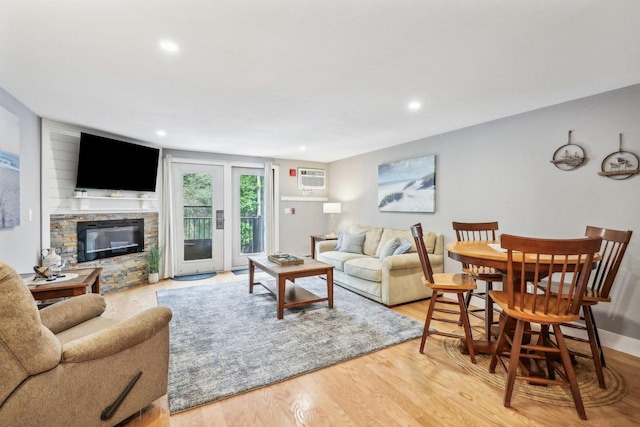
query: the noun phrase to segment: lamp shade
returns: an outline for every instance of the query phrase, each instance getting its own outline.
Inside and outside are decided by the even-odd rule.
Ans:
[[[341,203],[323,203],[323,213],[341,213]]]

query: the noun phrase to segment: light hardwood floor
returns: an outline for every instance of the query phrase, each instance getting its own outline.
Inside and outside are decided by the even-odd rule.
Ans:
[[[548,405],[513,396],[511,408],[503,408],[501,391],[468,374],[448,358],[441,345],[441,337],[429,337],[424,355],[418,352],[419,339],[414,340],[280,383],[187,411],[169,416],[167,396],[159,399],[127,423],[127,427],[152,426],[366,426],[549,426],[564,425],[621,426],[639,425],[640,399],[639,359],[610,349],[605,350],[608,364],[613,367],[625,378],[629,392],[621,401],[607,406],[587,408],[588,421],[580,421],[574,408]],[[106,295],[109,313],[127,317],[156,304],[156,290],[242,280],[246,281],[248,276],[237,276],[231,273],[220,273],[213,279],[185,282],[166,280],[154,285],[145,285]],[[423,323],[428,302],[422,301],[393,308],[398,312]],[[438,323],[438,327],[443,330],[449,325]]]

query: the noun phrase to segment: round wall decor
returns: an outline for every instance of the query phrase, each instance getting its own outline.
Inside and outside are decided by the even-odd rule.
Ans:
[[[620,134],[619,149],[618,151],[610,154],[602,161],[601,168],[602,172],[597,173],[601,176],[605,176],[609,178],[619,180],[626,179],[640,172],[639,168],[640,160],[638,156],[630,152],[622,150],[622,134]]]
[[[572,170],[583,164],[586,159],[586,155],[584,149],[580,146],[571,142],[572,131],[568,131],[568,143],[558,148],[554,153],[551,162],[558,168],[565,171]]]

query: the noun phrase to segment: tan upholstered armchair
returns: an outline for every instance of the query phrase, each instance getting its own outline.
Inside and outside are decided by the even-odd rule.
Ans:
[[[107,304],[100,295],[90,294],[65,300],[39,311],[33,298],[19,275],[10,267],[0,261],[0,425],[41,426],[112,426],[132,415],[166,393],[168,378],[169,324],[172,314],[167,307],[155,307],[124,321],[102,316]]]

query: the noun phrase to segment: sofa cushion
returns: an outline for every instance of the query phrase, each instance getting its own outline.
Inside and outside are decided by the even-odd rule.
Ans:
[[[352,276],[366,280],[376,282],[381,282],[382,278],[382,270],[381,266],[382,262],[379,258],[367,257],[363,257],[350,260],[344,263],[344,272]]]
[[[398,255],[406,253],[410,251],[413,245],[412,244],[410,240],[404,239],[393,252],[393,255]]]
[[[387,257],[393,255],[395,251],[400,245],[400,240],[396,237],[394,238],[389,240],[385,243],[383,245],[379,255],[380,260],[382,260]]]
[[[382,232],[380,240],[381,244],[379,246],[376,250],[377,257],[378,255],[379,257],[383,244],[389,240],[397,237],[401,242],[406,239],[410,242],[414,241],[410,230],[396,229],[388,228],[384,228]],[[415,251],[415,247],[412,247],[413,251]]]
[[[334,251],[326,251],[328,252],[323,252],[317,255],[317,260],[324,263],[331,265],[337,270],[344,271],[344,263],[350,260],[358,258],[364,258],[367,256],[360,254],[355,254],[346,252]]]
[[[363,254],[363,246],[365,239],[366,235],[364,233],[356,234],[352,233],[348,233],[344,235],[339,250],[341,252],[345,252],[357,254]]]
[[[366,233],[365,241],[363,247],[363,253],[370,256],[377,256],[377,249],[379,245],[381,238],[382,231],[382,227],[373,227],[358,225],[352,225],[349,230],[350,233]],[[388,238],[395,237],[392,236]]]

